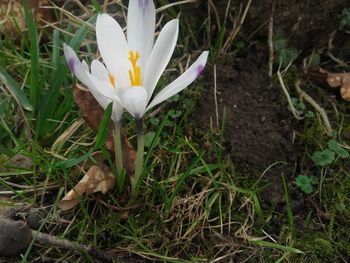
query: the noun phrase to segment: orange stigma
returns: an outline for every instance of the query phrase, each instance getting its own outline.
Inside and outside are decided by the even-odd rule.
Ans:
[[[114,89],[116,89],[115,78],[115,76],[111,73],[108,74],[108,75],[110,83],[111,83]]]
[[[132,87],[133,86],[140,86],[142,85],[141,78],[141,71],[140,66],[137,66],[137,62],[140,57],[139,53],[137,52],[130,51],[129,54],[129,59],[132,65],[132,69],[130,70],[129,71],[129,75]]]

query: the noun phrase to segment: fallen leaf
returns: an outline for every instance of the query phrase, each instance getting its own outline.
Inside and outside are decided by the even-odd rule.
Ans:
[[[340,87],[340,94],[343,100],[350,101],[350,72],[340,73],[332,73],[328,71],[321,68],[317,71],[308,71],[307,74],[313,79],[317,79],[318,77],[318,81],[323,80],[325,80],[328,85],[332,88],[336,88]]]
[[[33,166],[33,162],[31,157],[26,156],[19,153],[20,154],[17,154],[10,159],[10,164],[16,167],[22,168],[26,168],[28,169],[32,167]]]
[[[350,101],[350,72],[349,75],[345,78],[343,80],[342,87],[341,85],[340,92],[341,96],[344,100],[349,101]]]
[[[81,114],[83,118],[86,122],[93,130],[97,131],[104,112],[103,108],[102,108],[94,98],[89,91],[80,85],[76,85],[73,89],[73,93],[74,99],[80,110]],[[128,174],[133,174],[134,170],[134,164],[136,157],[136,152],[127,138],[123,130],[122,129],[121,134],[123,157],[123,164]],[[114,140],[113,136],[114,130],[112,120],[109,125],[106,139],[105,144],[106,149],[110,151],[110,152],[114,152]]]
[[[58,207],[64,211],[69,210],[74,207],[79,203],[79,198],[84,195],[87,195],[98,192],[102,192],[104,194],[111,189],[113,189],[115,185],[115,177],[111,171],[105,166],[91,166],[87,173],[84,176],[77,184],[73,189],[69,191],[59,203]]]
[[[0,13],[1,29],[1,33],[7,36],[13,37],[17,37],[21,36],[21,31],[23,31],[27,28],[23,9],[22,0],[11,1],[7,0],[0,0]],[[28,5],[34,16],[33,16],[37,24],[43,26],[47,25],[46,21],[49,22],[53,22],[54,18],[53,13],[53,9],[48,9],[43,6],[49,6],[50,4],[48,0],[28,0]]]

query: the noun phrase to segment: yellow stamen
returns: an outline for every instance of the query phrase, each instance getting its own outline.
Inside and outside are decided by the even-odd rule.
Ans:
[[[141,78],[141,71],[140,66],[137,66],[137,62],[140,57],[139,53],[137,52],[130,51],[129,54],[129,59],[132,65],[132,69],[130,70],[129,71],[129,75],[132,87],[133,86],[140,86],[142,85]]]
[[[111,73],[108,74],[108,75],[110,83],[111,83],[114,89],[116,89],[115,78],[115,76]]]

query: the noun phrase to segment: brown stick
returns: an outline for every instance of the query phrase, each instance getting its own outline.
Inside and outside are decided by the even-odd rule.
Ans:
[[[103,251],[92,248],[82,244],[72,242],[72,241],[65,239],[59,239],[58,237],[51,235],[39,232],[35,230],[30,230],[32,231],[32,235],[35,240],[35,242],[40,244],[46,246],[58,247],[63,249],[72,250],[80,252],[86,253],[105,262],[114,262],[112,258],[104,253]]]

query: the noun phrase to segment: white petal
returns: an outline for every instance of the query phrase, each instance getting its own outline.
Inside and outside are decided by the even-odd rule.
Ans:
[[[123,114],[124,107],[122,106],[118,103],[114,101],[113,104],[112,116],[112,120],[115,122],[119,122],[122,118],[122,114]]]
[[[89,71],[89,67],[85,60],[83,60],[82,63],[83,68],[87,71]]]
[[[63,46],[64,50],[64,54],[70,69],[72,72],[78,79],[81,82],[86,86],[90,86],[92,85],[87,75],[88,69],[88,68],[85,61],[85,63],[81,63],[78,57],[72,48],[64,43]]]
[[[167,23],[161,31],[156,42],[149,59],[145,74],[143,86],[147,89],[149,101],[158,81],[169,62],[175,48],[178,35],[178,20],[175,19]]]
[[[118,121],[122,118],[123,108],[117,101],[113,100],[107,96],[103,95],[99,90],[107,90],[113,89],[111,86],[107,87],[109,83],[103,84],[108,80],[108,74],[103,64],[96,60],[93,61],[92,66],[92,71],[96,76],[94,77],[90,74],[87,63],[84,61],[81,63],[73,49],[68,46],[64,44],[64,53],[67,61],[72,71],[76,76],[89,90],[98,103],[105,109],[112,100],[113,102],[113,110],[112,117],[113,121]],[[98,81],[99,76],[103,79],[103,77],[106,81]],[[107,94],[116,96],[114,91],[112,90],[112,92]]]
[[[191,66],[191,67],[186,70],[183,74],[174,81],[171,83],[158,93],[148,106],[147,105],[146,111],[158,104],[166,100],[172,96],[178,93],[188,86],[190,84],[200,75],[204,68],[208,57],[209,52],[205,50],[200,56]]]
[[[144,70],[152,49],[154,40],[155,28],[155,8],[153,0],[130,0],[128,8],[127,25],[127,40],[130,50],[139,52],[140,56],[139,62],[141,69],[141,73],[144,73]]]
[[[111,117],[113,121],[120,121],[122,117],[123,111],[123,107],[119,98],[114,90],[112,86],[108,81],[103,81],[92,75],[90,74],[88,75],[93,85],[93,86],[90,90],[93,95],[98,102],[105,110],[107,106],[108,106],[110,102],[113,102],[112,116]]]
[[[93,60],[92,64],[91,65],[91,74],[95,77],[101,80],[107,80],[108,82],[108,72],[105,67],[101,62],[97,60]]]
[[[122,29],[118,23],[110,16],[106,14],[102,14],[98,16],[96,26],[96,35],[98,47],[104,62],[106,64],[108,71],[113,72],[117,79],[120,85],[124,86],[129,85],[128,71],[130,68],[130,66],[126,67],[125,65],[131,65],[128,61],[128,55],[129,49]]]
[[[98,93],[110,99],[119,103],[120,105],[120,100],[117,94],[117,93],[109,82],[101,80],[90,74],[88,76],[90,80],[93,84],[93,89]]]
[[[132,87],[125,89],[121,89],[120,92],[120,98],[124,107],[132,116],[136,118],[140,118],[144,115],[146,106],[147,104],[147,92],[144,87],[140,86],[134,86],[136,87]]]

